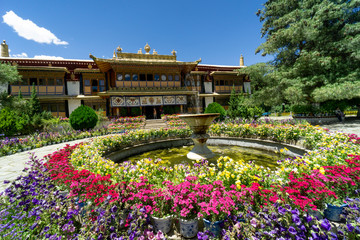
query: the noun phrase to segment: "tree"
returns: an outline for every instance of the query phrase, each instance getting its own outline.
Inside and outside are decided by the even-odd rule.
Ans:
[[[268,0],[265,4],[263,9],[258,11],[258,15],[263,23],[262,35],[267,40],[255,50],[265,55],[270,54],[275,56],[273,63],[279,83],[282,88],[282,93],[285,99],[292,103],[310,102],[320,102],[333,99],[342,99],[358,97],[356,90],[360,88],[360,0],[289,0]]]
[[[30,101],[30,116],[35,116],[33,115],[41,113],[41,107],[40,102],[38,98],[37,93],[35,86],[33,83],[32,90]]]
[[[9,84],[19,81],[21,81],[21,77],[18,72],[16,67],[6,63],[0,63],[0,85],[2,84],[11,83]]]
[[[263,110],[259,107],[254,104],[249,97],[243,95],[245,94],[241,93],[236,93],[235,89],[233,87],[231,94],[229,102],[229,107],[227,111],[227,115],[228,117],[233,119],[237,118],[254,119],[260,117],[263,112]]]
[[[240,74],[244,74],[248,75],[251,81],[251,90],[252,94],[250,99],[254,105],[261,106],[271,107],[283,103],[285,100],[282,94],[282,86],[276,77],[276,73],[273,65],[266,63],[259,63],[237,70]],[[235,92],[230,95],[230,102],[235,101]]]

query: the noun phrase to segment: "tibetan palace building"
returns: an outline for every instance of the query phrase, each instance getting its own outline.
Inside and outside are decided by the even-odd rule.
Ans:
[[[70,113],[80,105],[86,105],[96,110],[106,111],[106,116],[125,116],[146,115],[147,119],[158,118],[163,114],[202,112],[209,103],[217,102],[226,108],[228,104],[230,94],[233,87],[239,92],[243,91],[250,94],[250,82],[247,75],[240,75],[234,70],[244,68],[244,61],[241,55],[239,66],[206,65],[200,63],[202,59],[191,62],[182,62],[177,60],[176,52],[172,51],[171,55],[160,55],[154,50],[150,54],[150,46],[146,44],[144,53],[140,50],[136,53],[126,53],[119,47],[115,50],[111,59],[105,59],[90,55],[90,60],[61,60],[22,58],[9,58],[8,47],[4,41],[1,45],[1,54],[0,61],[17,67],[19,73],[22,77],[22,81],[17,83],[0,87],[0,91],[4,90],[13,95],[18,95],[20,91],[25,98],[30,96],[34,84],[43,110],[51,111],[54,116],[63,117],[68,117]]]

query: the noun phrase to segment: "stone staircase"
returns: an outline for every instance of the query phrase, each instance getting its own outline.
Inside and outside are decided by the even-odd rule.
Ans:
[[[167,127],[166,123],[161,119],[147,119],[145,123],[144,129],[159,129],[163,127]]]

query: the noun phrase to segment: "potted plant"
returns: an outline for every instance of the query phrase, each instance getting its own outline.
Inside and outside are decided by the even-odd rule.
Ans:
[[[187,176],[185,181],[177,185],[172,185],[172,183],[168,183],[167,186],[170,192],[173,197],[173,202],[174,204],[172,208],[175,213],[179,217],[180,229],[180,233],[183,237],[187,238],[191,238],[195,237],[198,231],[198,218],[199,208],[198,201],[202,199],[200,197],[202,193],[201,185],[197,183],[197,177],[191,176]]]
[[[151,214],[151,218],[156,231],[162,230],[161,231],[165,234],[171,231],[173,217],[172,214],[173,214],[172,207],[172,201],[170,192],[166,189],[154,189],[153,194],[153,206]]]

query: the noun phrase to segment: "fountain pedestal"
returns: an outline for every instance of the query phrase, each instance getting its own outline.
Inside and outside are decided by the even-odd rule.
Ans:
[[[206,142],[210,136],[206,133],[210,125],[214,119],[220,115],[219,113],[211,113],[209,114],[198,114],[180,115],[179,118],[186,122],[193,131],[192,138],[194,143],[194,147],[187,155],[188,158],[192,160],[208,159],[215,156],[213,152],[207,147]]]

